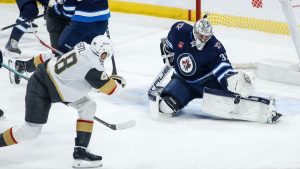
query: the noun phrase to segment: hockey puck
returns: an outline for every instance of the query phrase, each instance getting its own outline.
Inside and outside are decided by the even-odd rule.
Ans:
[[[1,108],[0,110],[0,116],[1,118],[4,114],[3,110]]]

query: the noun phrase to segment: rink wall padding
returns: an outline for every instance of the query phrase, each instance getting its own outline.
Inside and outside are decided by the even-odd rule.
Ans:
[[[0,0],[0,3],[9,4],[15,3],[17,1],[15,0]]]

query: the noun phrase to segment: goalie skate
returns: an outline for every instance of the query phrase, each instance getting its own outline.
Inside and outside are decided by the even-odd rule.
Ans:
[[[84,147],[75,147],[74,150],[73,156],[74,160],[73,164],[73,168],[97,168],[102,166],[102,157],[91,153]]]

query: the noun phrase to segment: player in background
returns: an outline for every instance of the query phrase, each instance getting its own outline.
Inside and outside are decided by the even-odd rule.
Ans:
[[[177,22],[171,28],[166,39],[161,44],[161,50],[164,63],[173,68],[174,72],[170,80],[164,88],[157,87],[155,90],[148,93],[151,100],[150,110],[160,115],[164,115],[171,116],[183,108],[191,101],[196,98],[203,98],[202,109],[207,113],[224,118],[233,119],[237,119],[270,123],[275,121],[281,116],[275,111],[274,100],[260,98],[258,102],[252,101],[256,99],[247,98],[253,90],[250,77],[244,72],[233,70],[230,62],[227,57],[225,48],[222,44],[213,34],[212,26],[206,17],[197,21],[193,26],[184,22]]]
[[[64,53],[68,52],[68,51],[78,43],[82,41],[87,43],[91,43],[92,39],[97,36],[105,34],[108,27],[108,20],[110,17],[110,11],[108,5],[108,0],[90,0],[86,1],[76,0],[64,0],[63,4],[57,3],[50,8],[50,15],[54,15],[67,17],[71,19],[71,22],[66,26],[59,39],[59,50]]]
[[[24,71],[22,65],[18,64],[19,63],[14,62],[14,59],[10,59],[16,56],[21,54],[21,50],[18,46],[18,44],[21,38],[31,27],[29,23],[25,22],[14,27],[13,28],[9,39],[5,46],[6,52],[5,56],[12,56],[10,57],[9,58],[9,65],[12,65],[18,72],[22,72]],[[16,21],[16,23],[22,22],[22,21],[35,18],[38,14],[39,12],[37,4],[37,2],[39,2],[46,7],[48,6],[49,0],[16,0],[16,2],[20,12],[20,14]],[[10,73],[9,76],[11,84],[12,83],[19,84],[20,82],[20,77],[14,74]],[[33,27],[35,24],[31,23]]]
[[[75,139],[75,146],[73,155],[74,159],[73,167],[97,167],[101,166],[102,157],[97,155],[91,154],[87,149],[92,134],[93,126],[93,118],[96,111],[96,102],[89,97],[88,94],[92,87],[98,89],[99,91],[108,95],[116,94],[118,90],[124,87],[126,83],[122,77],[117,75],[108,77],[105,71],[103,62],[114,53],[111,42],[106,36],[101,35],[94,38],[91,45],[83,42],[78,43],[72,50],[59,58],[55,57],[49,59],[44,56],[35,58],[36,70],[29,80],[27,87],[25,99],[25,123],[23,126],[13,127],[0,134],[0,147],[8,146],[32,139],[36,138],[39,134],[43,126],[47,121],[50,108],[52,103],[60,102],[77,109],[79,118],[78,117],[76,128],[77,136]]]
[[[52,47],[56,49],[59,49],[59,44],[58,46],[59,39],[63,31],[66,26],[70,21],[70,18],[67,17],[62,15],[56,15],[54,11],[50,11],[56,9],[52,8],[50,10],[48,9],[46,14],[45,17],[47,30],[49,34],[51,46]],[[15,65],[15,69],[19,72],[21,73],[28,72],[32,72],[35,70],[34,59],[26,60],[28,61],[10,59],[9,62],[11,65]],[[19,84],[21,80],[21,78],[17,75],[13,73],[9,73],[10,82],[13,84]],[[57,1],[60,5],[64,2],[61,1]],[[54,53],[57,57],[57,53],[53,52],[53,55]]]
[[[49,0],[16,0],[16,2],[20,12],[20,14],[16,21],[16,23],[18,23],[22,21],[35,18],[38,15],[39,11],[37,5],[37,1],[41,3],[42,5],[47,6],[48,6]],[[5,49],[9,52],[15,53],[17,54],[21,54],[21,50],[19,49],[18,44],[19,41],[23,35],[27,30],[30,26],[30,24],[26,22],[13,27],[9,40],[6,44]]]
[[[66,0],[64,1],[59,1],[48,9],[48,13],[45,17],[47,21],[47,29],[50,35],[51,46],[60,51],[64,53],[68,52],[76,44],[83,41],[90,44],[93,38],[99,35],[104,35],[108,28],[108,20],[110,17],[110,12],[107,0],[80,1],[74,0]],[[32,71],[33,60],[26,61],[16,60],[15,65],[17,71],[21,73],[28,72]],[[21,79],[18,75],[11,74],[10,80],[12,83],[19,84]]]
[[[52,7],[48,7],[51,8],[47,10],[47,14],[45,15],[46,25],[48,33],[49,33],[51,46],[56,49],[59,49],[59,39],[63,31],[68,24],[71,20],[72,19],[68,17],[63,15],[57,15],[55,11],[52,10],[56,10]],[[56,0],[56,2],[61,8],[64,0]],[[54,54],[56,54],[55,52]]]

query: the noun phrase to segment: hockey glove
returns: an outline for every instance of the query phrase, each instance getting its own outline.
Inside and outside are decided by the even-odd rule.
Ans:
[[[122,77],[117,75],[111,75],[110,78],[114,80],[120,85],[122,86],[123,89],[126,85],[126,81],[125,78]]]
[[[47,12],[49,16],[61,16],[59,17],[63,16],[62,12],[63,14],[63,5],[59,4],[54,4],[54,5],[48,8]]]
[[[2,66],[3,60],[3,56],[1,50],[0,51],[0,69]]]
[[[161,39],[160,47],[161,53],[161,55],[163,59],[164,64],[166,64],[172,67],[173,67],[174,63],[174,53],[172,49],[166,42],[167,41],[164,37],[163,39]]]

